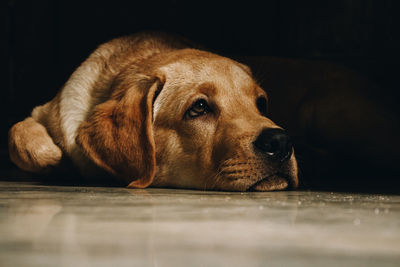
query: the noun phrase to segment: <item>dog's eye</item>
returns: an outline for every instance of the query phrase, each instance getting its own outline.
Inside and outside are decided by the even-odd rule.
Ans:
[[[195,118],[205,114],[209,112],[210,110],[210,108],[206,100],[204,99],[200,99],[196,101],[195,101],[186,113],[186,116],[189,118]]]
[[[267,116],[268,111],[267,110],[267,101],[265,97],[259,97],[256,102],[257,107],[262,116]]]

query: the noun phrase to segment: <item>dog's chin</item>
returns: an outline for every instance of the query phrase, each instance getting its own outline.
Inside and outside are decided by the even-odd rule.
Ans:
[[[283,190],[287,189],[290,185],[288,177],[284,175],[278,174],[274,174],[272,175],[264,178],[256,182],[256,183],[249,187],[248,191],[272,191]]]

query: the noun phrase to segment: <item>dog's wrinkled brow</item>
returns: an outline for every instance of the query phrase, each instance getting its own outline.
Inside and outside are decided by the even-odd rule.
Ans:
[[[210,82],[205,82],[207,83],[203,83],[198,86],[198,92],[201,93],[202,93],[208,96],[212,96],[215,95],[217,90],[215,85],[214,84]]]

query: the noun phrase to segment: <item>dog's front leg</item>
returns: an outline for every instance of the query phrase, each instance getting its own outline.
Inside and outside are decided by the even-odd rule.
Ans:
[[[9,153],[11,161],[15,163],[20,168],[26,171],[38,173],[47,171],[50,167],[58,165],[62,157],[62,150],[55,144],[44,126],[31,117],[29,117],[22,121],[17,123],[9,130]]]

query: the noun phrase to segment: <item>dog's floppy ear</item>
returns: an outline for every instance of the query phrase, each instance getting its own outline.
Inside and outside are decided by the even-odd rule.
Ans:
[[[96,106],[91,114],[85,122],[79,128],[76,141],[82,148],[87,156],[93,160],[96,164],[114,175],[124,179],[128,183],[128,187],[135,188],[144,188],[148,186],[152,183],[155,173],[156,166],[155,157],[155,146],[152,129],[152,108],[153,100],[163,86],[163,82],[158,78],[150,78],[142,76],[136,79],[126,79],[121,82],[117,83],[116,88],[109,100]]]

